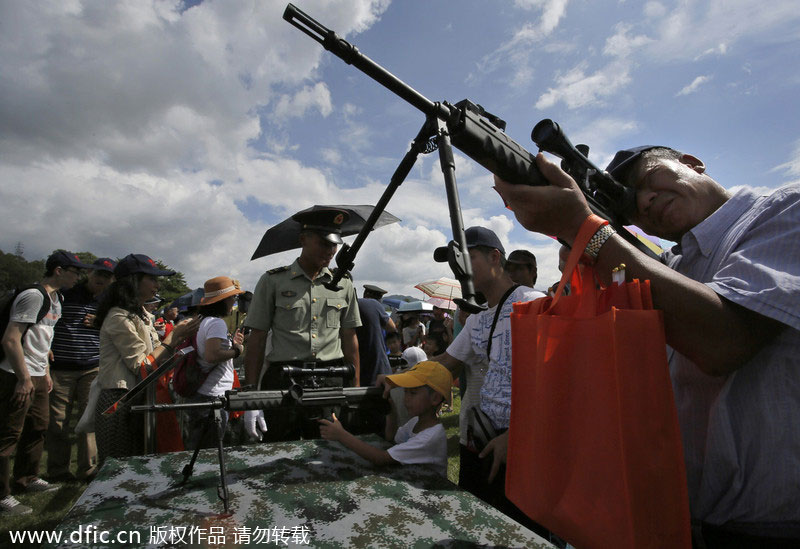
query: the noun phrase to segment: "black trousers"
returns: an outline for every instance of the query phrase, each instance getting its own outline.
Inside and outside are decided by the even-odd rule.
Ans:
[[[482,459],[478,457],[478,452],[473,452],[466,446],[462,444],[460,450],[459,486],[508,516],[546,540],[554,542],[558,547],[561,540],[555,537],[545,528],[532,520],[505,496],[505,465],[501,466],[499,471],[492,483],[487,482],[492,463],[492,456],[490,455]]]

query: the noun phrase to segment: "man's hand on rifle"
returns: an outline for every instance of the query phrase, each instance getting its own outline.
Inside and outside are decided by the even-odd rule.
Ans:
[[[265,421],[263,410],[247,410],[245,412],[244,419],[245,429],[249,436],[254,439],[262,440],[262,433],[267,432],[268,428]]]
[[[495,188],[506,204],[514,213],[518,221],[528,230],[551,236],[555,236],[568,243],[572,243],[582,224],[592,212],[582,192],[574,180],[556,164],[550,161],[540,153],[536,157],[537,166],[550,184],[545,186],[518,185],[508,183],[495,176]]]

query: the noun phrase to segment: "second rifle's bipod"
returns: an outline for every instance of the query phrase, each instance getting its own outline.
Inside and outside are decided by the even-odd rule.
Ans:
[[[224,448],[223,446],[225,429],[223,423],[223,410],[219,408],[215,408],[210,410],[204,427],[202,432],[198,438],[190,462],[182,468],[183,479],[176,485],[181,486],[186,484],[193,473],[193,468],[200,450],[207,435],[212,427],[216,427],[218,459],[220,472],[220,484],[217,488],[217,494],[219,498],[223,502],[225,515],[229,513],[229,493],[227,484]]]

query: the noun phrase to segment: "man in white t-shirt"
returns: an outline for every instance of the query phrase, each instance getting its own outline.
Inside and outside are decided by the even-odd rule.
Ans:
[[[515,285],[505,270],[505,251],[497,235],[487,228],[474,226],[465,230],[465,237],[472,267],[475,290],[486,297],[488,309],[469,316],[463,328],[444,353],[433,358],[456,375],[463,367],[467,375],[467,391],[462,396],[460,416],[460,462],[459,485],[524,524],[532,527],[526,517],[504,495],[505,466],[511,403],[511,332],[510,317],[513,302],[526,302],[545,295],[526,286]],[[481,419],[486,431],[493,432],[495,436],[481,447],[470,440],[470,431],[475,432]],[[434,259],[439,262],[447,261],[448,247],[439,247],[434,252]]]
[[[338,441],[364,458],[377,465],[406,464],[425,464],[433,466],[441,476],[447,476],[447,439],[445,430],[438,418],[438,411],[444,402],[449,402],[452,384],[452,376],[446,368],[434,361],[422,361],[404,373],[379,377],[385,379],[389,386],[403,387],[405,391],[404,404],[411,419],[398,429],[393,405],[393,413],[387,418],[385,439],[394,440],[396,444],[387,450],[371,445],[346,431],[334,414],[331,421],[324,419],[319,419],[321,436],[325,439]]]
[[[47,258],[45,275],[40,283],[19,293],[14,299],[9,311],[8,324],[2,336],[2,345],[5,356],[0,364],[0,514],[27,514],[32,512],[31,508],[21,504],[11,495],[10,476],[10,460],[16,449],[14,468],[14,490],[20,492],[46,492],[57,488],[37,476],[49,419],[49,392],[53,389],[49,371],[49,353],[55,326],[61,315],[61,302],[58,290],[71,288],[76,284],[83,269],[94,268],[81,262],[77,255],[59,250]]]

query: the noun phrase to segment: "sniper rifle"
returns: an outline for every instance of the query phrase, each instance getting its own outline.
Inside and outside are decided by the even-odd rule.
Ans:
[[[418,153],[429,153],[438,147],[446,184],[455,244],[451,244],[448,259],[451,268],[461,284],[464,297],[458,304],[472,313],[482,309],[474,302],[471,279],[471,267],[466,250],[460,208],[454,181],[450,184],[448,177],[455,178],[450,143],[500,178],[513,184],[548,185],[535,163],[535,156],[504,133],[506,122],[466,99],[454,104],[431,101],[358,50],[358,48],[318,22],[292,4],[288,4],[282,17],[345,62],[354,66],[425,114],[426,122],[392,178],[391,183],[352,246],[344,245],[336,258],[340,273],[329,285],[335,286],[344,274],[352,268],[355,255],[391,196],[411,169]],[[576,180],[593,212],[609,221],[619,234],[642,252],[652,257],[658,257],[631,232],[624,228],[636,207],[635,191],[623,185],[588,159],[589,146],[572,144],[556,122],[546,119],[535,125],[531,137],[539,148],[562,159],[561,167]]]
[[[345,424],[349,418],[355,418],[359,411],[368,411],[375,415],[389,413],[389,404],[383,397],[383,387],[334,387],[320,386],[320,380],[333,377],[353,378],[355,371],[352,365],[324,368],[306,368],[283,366],[283,373],[293,381],[287,390],[260,391],[230,390],[223,395],[207,402],[191,402],[175,404],[157,404],[132,406],[130,411],[143,412],[157,412],[173,410],[209,409],[209,416],[203,433],[198,439],[191,460],[182,470],[183,479],[176,486],[183,486],[192,475],[194,465],[206,434],[212,427],[216,427],[220,482],[217,495],[223,502],[225,513],[229,513],[229,496],[226,477],[225,455],[223,446],[224,426],[222,410],[229,412],[273,409],[302,410],[301,419],[317,427],[317,419],[324,418],[330,419],[334,412]],[[294,378],[304,378],[311,382],[303,384],[295,382]]]

